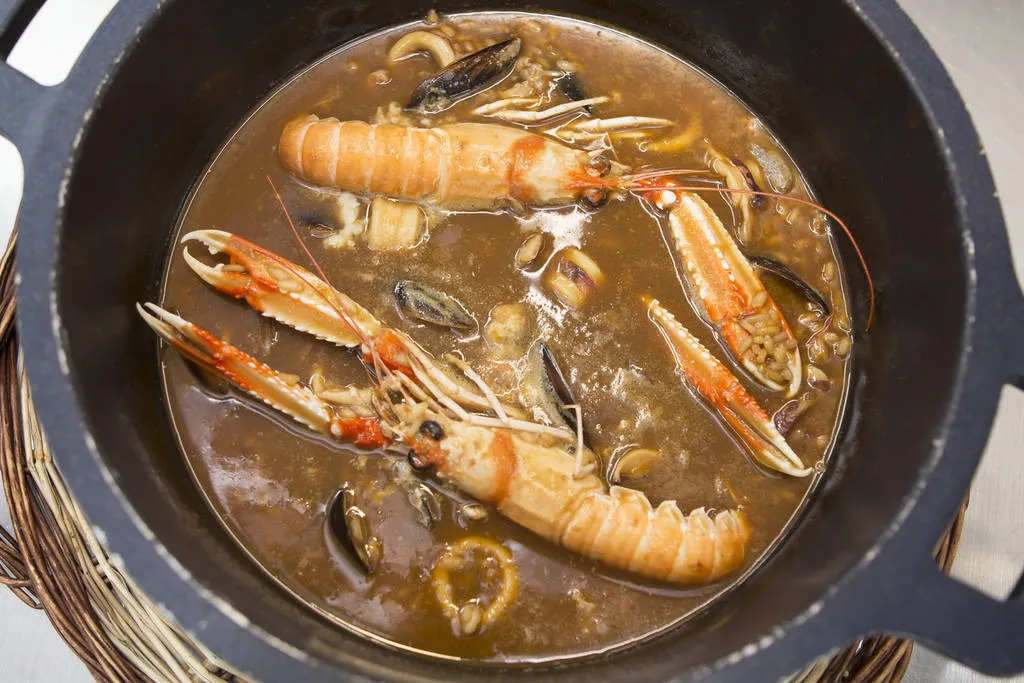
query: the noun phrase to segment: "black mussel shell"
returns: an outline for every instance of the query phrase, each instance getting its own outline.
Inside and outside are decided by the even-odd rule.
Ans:
[[[557,79],[556,83],[559,90],[565,97],[572,101],[580,101],[588,98],[587,97],[581,81],[577,73],[573,72],[567,72]],[[590,104],[582,108],[589,114],[593,114],[593,108]]]
[[[555,356],[547,344],[542,341],[539,343],[542,362],[547,382],[552,394],[555,398],[559,414],[568,426],[575,432],[579,427],[575,411],[565,408],[569,405],[579,405],[568,382],[557,361]]]
[[[790,400],[779,408],[772,417],[773,423],[781,435],[785,437],[790,431],[797,420],[815,401],[809,392],[795,399]]]
[[[372,574],[380,563],[380,541],[371,535],[369,523],[364,512],[357,506],[354,490],[346,484],[341,487],[328,504],[326,520],[331,535],[340,547],[366,575]]]
[[[511,73],[521,50],[522,42],[519,38],[514,38],[490,46],[457,61],[441,71],[427,78],[416,89],[405,109],[422,114],[434,114],[444,111],[460,101],[487,89],[501,81]]]
[[[422,523],[428,530],[433,528],[437,522],[441,520],[442,516],[442,511],[440,502],[434,491],[424,484],[419,484],[410,490],[409,495],[410,503],[415,507]]]
[[[761,192],[761,190],[748,166],[741,160],[731,157],[730,162],[740,173],[747,188],[754,192]],[[767,206],[767,201],[765,197],[759,194],[751,194],[749,197],[750,207],[759,212]]]
[[[749,262],[756,267],[771,273],[785,280],[794,286],[814,305],[818,307],[827,315],[831,313],[831,307],[827,300],[788,266],[770,257],[754,255],[747,255]]]
[[[413,320],[461,331],[476,329],[476,321],[463,304],[453,297],[433,287],[411,280],[399,280],[394,287],[394,295],[397,306],[404,315]]]

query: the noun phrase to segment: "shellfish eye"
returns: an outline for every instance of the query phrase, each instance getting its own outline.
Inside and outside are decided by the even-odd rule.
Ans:
[[[444,436],[444,431],[442,427],[438,422],[431,420],[426,420],[420,426],[420,433],[436,441],[440,441]]]
[[[599,209],[607,203],[608,199],[608,195],[607,191],[597,188],[590,188],[583,191],[581,198],[581,203],[586,207],[592,209]]]
[[[611,162],[606,156],[599,154],[590,158],[587,163],[588,173],[597,177],[604,177],[611,169]]]

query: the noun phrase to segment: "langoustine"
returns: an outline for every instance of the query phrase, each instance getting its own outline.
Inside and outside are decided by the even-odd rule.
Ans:
[[[678,183],[654,173],[638,173],[600,154],[594,155],[528,131],[495,124],[467,123],[428,128],[323,119],[310,115],[289,122],[281,135],[278,151],[281,161],[291,173],[312,183],[404,201],[419,202],[447,210],[494,210],[510,206],[562,206],[580,201],[598,208],[612,192],[632,192],[667,214],[671,240],[682,263],[681,274],[687,283],[699,314],[711,325],[735,358],[762,386],[794,396],[802,381],[802,363],[795,336],[774,300],[709,205],[694,192],[673,189]]]
[[[311,183],[357,193],[386,196],[396,200],[418,202],[445,210],[496,210],[512,204],[536,206],[563,206],[583,199],[596,204],[606,196],[602,188],[587,186],[589,178],[621,172],[622,166],[525,130],[487,123],[461,123],[430,128],[325,119],[310,115],[291,120],[284,128],[278,146],[278,156],[288,171]]]
[[[243,299],[260,312],[336,345],[358,349],[376,381],[340,405],[329,404],[305,387],[187,321],[152,304],[139,308],[141,316],[161,337],[188,358],[224,376],[247,393],[315,430],[365,447],[405,449],[415,467],[429,467],[442,478],[540,536],[587,557],[647,578],[683,584],[714,582],[736,571],[743,563],[750,531],[742,510],[725,510],[713,516],[700,507],[684,515],[674,501],[665,501],[654,507],[642,492],[619,486],[607,488],[599,476],[580,465],[596,457],[583,444],[580,434],[523,419],[514,406],[500,404],[488,391],[461,382],[406,335],[382,324],[366,310],[311,273],[235,235],[206,229],[185,236],[184,241],[200,240],[214,252],[226,253],[235,267],[209,266],[188,254],[188,263],[202,279],[224,293]]]

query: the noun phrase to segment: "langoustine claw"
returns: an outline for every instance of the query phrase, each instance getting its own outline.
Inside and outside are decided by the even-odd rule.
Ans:
[[[802,381],[802,365],[797,342],[781,311],[712,209],[703,199],[691,192],[660,189],[650,193],[649,199],[658,207],[667,210],[672,240],[682,262],[681,274],[688,284],[698,312],[717,332],[738,362],[759,382],[769,389],[786,392],[788,398],[796,394]],[[671,186],[672,181],[661,180],[660,184]]]
[[[380,331],[380,323],[368,312],[346,296],[335,290],[308,271],[236,235],[217,230],[197,230],[183,235],[181,243],[198,242],[206,246],[212,254],[226,254],[230,260],[229,264],[207,265],[190,254],[187,248],[182,251],[186,263],[203,280],[225,294],[244,299],[256,310],[289,326],[340,346],[355,347],[365,338],[372,337]]]
[[[677,363],[677,368],[689,384],[715,408],[716,413],[722,417],[757,461],[765,466],[792,476],[803,477],[813,473],[813,468],[805,467],[768,416],[730,371],[720,362],[666,309],[657,300],[647,299],[648,316],[662,334]]]
[[[369,391],[350,392],[350,400],[344,405],[327,403],[309,389],[190,322],[151,303],[136,306],[139,314],[158,335],[188,359],[222,376],[253,397],[284,413],[313,430],[368,447],[383,447],[389,443],[373,410]]]

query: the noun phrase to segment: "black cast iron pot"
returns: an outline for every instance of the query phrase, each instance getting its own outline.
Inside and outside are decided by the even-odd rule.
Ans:
[[[540,0],[538,8],[583,16],[631,30],[704,66],[762,114],[795,154],[825,203],[853,226],[880,287],[875,327],[858,341],[852,410],[827,482],[785,549],[728,600],[695,622],[630,651],[575,667],[514,673],[529,679],[654,680],[774,680],[860,635],[878,632],[906,634],[986,672],[1009,673],[1024,669],[1024,583],[1002,604],[940,574],[931,558],[933,547],[968,489],[1004,383],[1024,384],[1024,303],[1013,271],[1002,217],[977,135],[945,71],[904,14],[889,0]],[[160,399],[155,343],[134,312],[134,302],[153,299],[175,216],[197,175],[237,120],[289,74],[341,43],[377,28],[421,17],[429,5],[405,0],[120,0],[63,85],[45,89],[0,62],[0,129],[17,144],[26,166],[18,266],[19,326],[34,397],[62,471],[90,519],[141,586],[181,624],[237,668],[266,681],[463,680],[507,674],[417,659],[366,642],[319,619],[276,589],[237,549],[201,501],[178,454]],[[5,56],[36,4],[0,0],[0,56]],[[519,7],[513,0],[437,0],[441,12]],[[865,324],[864,291],[856,292],[859,326]]]

